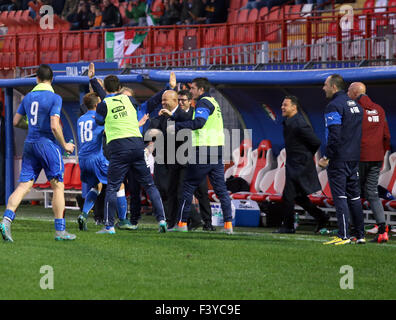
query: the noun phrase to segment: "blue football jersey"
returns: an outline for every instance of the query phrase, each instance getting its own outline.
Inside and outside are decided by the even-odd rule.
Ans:
[[[49,90],[37,90],[38,86],[25,96],[16,112],[23,116],[27,115],[28,123],[28,134],[25,141],[30,142],[37,142],[41,137],[47,138],[55,142],[56,140],[52,132],[50,117],[53,116],[60,116],[62,104],[62,98],[57,94]]]
[[[79,118],[77,122],[78,142],[78,156],[81,157],[88,156],[102,152],[102,146],[104,127],[97,124],[94,117],[96,112],[95,110],[90,110]]]

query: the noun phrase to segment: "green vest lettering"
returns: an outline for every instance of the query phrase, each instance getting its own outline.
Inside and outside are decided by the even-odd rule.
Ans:
[[[211,102],[215,109],[211,115],[210,114],[205,124],[201,129],[193,130],[192,133],[192,146],[224,146],[224,140],[223,121],[220,107],[216,100],[212,97],[204,97],[201,99],[206,99]],[[194,109],[193,119],[195,119],[195,111]]]
[[[135,108],[131,102],[128,96],[124,95],[115,95],[117,96],[108,97],[103,100],[106,102],[107,110],[107,114],[105,120],[105,130],[107,142],[108,143],[113,140],[118,139],[132,137],[142,137],[139,128],[139,124],[137,118],[137,113]]]

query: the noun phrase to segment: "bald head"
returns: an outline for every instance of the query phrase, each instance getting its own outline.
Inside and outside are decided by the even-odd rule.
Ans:
[[[361,82],[354,82],[349,86],[348,91],[348,95],[351,99],[356,100],[360,95],[365,94],[366,94],[366,86]]]
[[[171,90],[167,90],[163,93],[162,98],[162,106],[168,110],[172,112],[177,106],[178,104],[178,95],[176,91]]]

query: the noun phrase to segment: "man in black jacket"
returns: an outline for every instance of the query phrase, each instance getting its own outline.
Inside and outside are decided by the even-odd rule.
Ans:
[[[177,148],[185,141],[175,141],[174,135],[168,134],[167,130],[169,123],[173,123],[168,114],[163,114],[155,118],[151,119],[150,129],[157,129],[161,131],[163,144],[159,143],[159,136],[156,137],[154,173],[154,181],[157,187],[160,192],[164,207],[165,215],[167,220],[168,228],[172,228],[177,223],[178,197],[181,191],[180,189],[183,178],[183,168],[186,163],[181,163],[176,155]],[[162,107],[170,112],[169,113],[177,118],[188,119],[189,115],[178,104],[178,95],[176,91],[168,90],[162,94]]]
[[[105,0],[103,1],[104,9],[102,16],[102,27],[108,28],[121,27],[122,25],[122,19],[118,8],[113,5],[109,0]]]
[[[317,223],[316,232],[326,225],[330,217],[313,204],[306,195],[313,193],[322,189],[321,188],[313,158],[321,143],[315,134],[311,126],[299,110],[299,104],[298,99],[294,96],[286,96],[283,101],[281,108],[283,117],[285,117],[283,124],[284,127],[283,131],[287,156],[286,163],[286,181],[282,197],[283,206],[282,227],[275,233],[295,233],[294,222],[294,207],[296,203],[314,217]]]

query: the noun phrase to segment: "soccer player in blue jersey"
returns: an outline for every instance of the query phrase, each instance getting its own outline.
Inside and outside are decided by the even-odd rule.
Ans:
[[[22,101],[13,120],[13,125],[17,127],[27,126],[24,117],[27,116],[28,124],[28,134],[24,144],[22,162],[22,166],[18,186],[9,198],[0,227],[0,231],[4,240],[13,242],[11,231],[11,224],[15,217],[15,212],[25,195],[28,194],[35,181],[43,168],[47,178],[50,182],[53,192],[52,206],[55,219],[55,240],[74,240],[76,236],[67,232],[65,228],[64,209],[65,205],[63,177],[64,169],[61,147],[69,154],[74,151],[74,144],[65,142],[60,121],[60,116],[62,104],[62,99],[59,95],[55,94],[51,85],[53,77],[53,72],[49,66],[44,64],[39,66],[37,73],[37,84],[30,93],[27,94]]]

